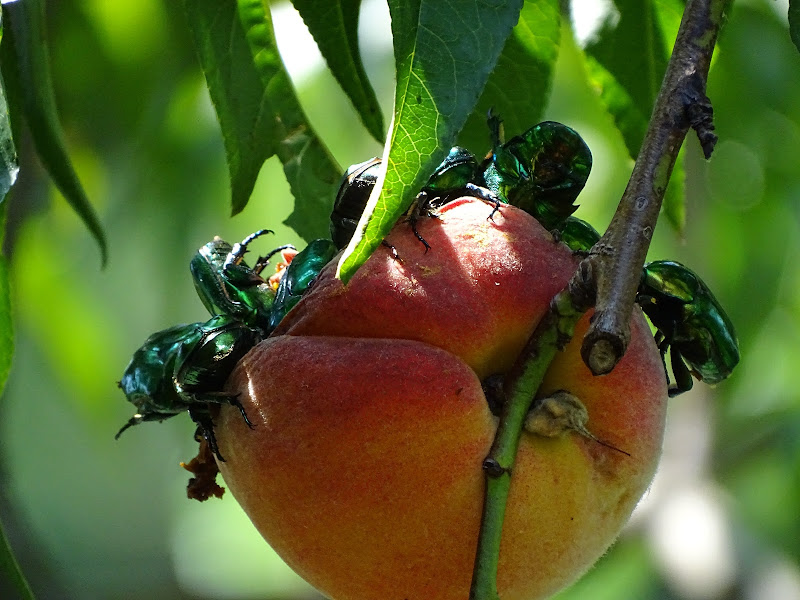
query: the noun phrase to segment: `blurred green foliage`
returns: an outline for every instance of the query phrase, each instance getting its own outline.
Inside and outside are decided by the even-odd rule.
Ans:
[[[261,169],[250,204],[233,219],[223,142],[181,4],[149,0],[133,3],[86,0],[48,4],[47,27],[56,96],[70,156],[103,224],[109,244],[109,265],[100,272],[95,244],[37,164],[28,135],[16,139],[22,170],[9,198],[4,253],[9,259],[16,346],[13,368],[0,407],[0,521],[38,598],[101,599],[251,598],[293,600],[320,598],[270,552],[231,497],[200,505],[183,497],[188,474],[177,466],[194,455],[193,423],[181,417],[129,431],[116,443],[112,437],[132,411],[115,385],[132,352],[152,330],[206,318],[187,273],[191,254],[216,233],[233,242],[264,226],[276,230],[275,243],[302,243],[299,235],[282,224],[294,207],[280,163],[273,157]],[[649,258],[676,258],[704,276],[737,326],[744,360],[730,379],[714,389],[699,385],[673,403],[661,474],[628,530],[596,568],[558,599],[767,599],[800,598],[800,398],[797,363],[800,344],[800,57],[789,36],[784,9],[770,0],[738,1],[722,36],[708,85],[720,142],[708,163],[690,133],[685,147],[686,225],[681,239],[663,222],[656,233]],[[564,26],[551,96],[543,117],[561,121],[580,131],[593,151],[595,165],[576,214],[603,230],[625,186],[632,165],[624,140],[585,81],[584,64],[570,31]],[[381,152],[322,62],[295,83],[308,117],[340,165],[356,163]],[[365,66],[387,117],[391,110],[393,62],[388,23],[369,20],[379,2],[366,2],[361,29]],[[670,553],[683,544],[713,554],[703,572],[691,578]],[[277,5],[276,31],[294,31],[288,7]],[[680,523],[694,524],[686,538],[674,537]],[[14,597],[6,581],[0,581],[0,598]]]

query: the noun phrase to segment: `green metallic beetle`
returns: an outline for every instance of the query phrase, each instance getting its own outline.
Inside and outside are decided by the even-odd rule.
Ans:
[[[740,358],[737,338],[733,325],[721,306],[705,283],[692,271],[678,262],[670,261],[656,261],[645,264],[636,299],[657,330],[656,341],[664,361],[667,348],[671,349],[671,364],[675,385],[670,387],[668,394],[672,397],[692,388],[692,374],[699,380],[709,384],[715,384],[727,378],[738,363]]]
[[[162,421],[186,410],[198,427],[198,432],[207,440],[211,450],[220,460],[224,460],[220,454],[214,433],[211,412],[211,404],[229,404],[238,408],[248,426],[252,426],[236,396],[221,391],[237,362],[264,337],[260,329],[250,327],[230,315],[217,315],[206,322],[175,326],[152,334],[134,354],[118,385],[138,411],[116,434],[117,439],[126,429],[147,421]]]
[[[473,154],[463,147],[456,146],[451,148],[448,154],[436,169],[418,195],[418,202],[429,208],[437,208],[457,198],[465,195],[476,197],[494,205],[496,211],[500,203],[498,198],[485,184],[482,167]]]
[[[298,303],[302,296],[312,284],[324,266],[329,263],[339,250],[332,240],[316,239],[309,243],[307,247],[296,255],[286,269],[279,283],[272,308],[268,331],[272,332],[289,311]]]
[[[160,421],[187,410],[198,427],[198,434],[206,438],[213,453],[222,461],[213,429],[210,405],[226,403],[238,407],[246,423],[252,425],[236,397],[221,391],[237,362],[254,346],[268,335],[302,296],[324,265],[329,262],[337,250],[331,240],[316,240],[294,257],[275,290],[259,275],[272,255],[291,246],[282,246],[259,259],[251,270],[242,259],[250,242],[269,231],[261,229],[233,246],[217,237],[199,249],[190,265],[196,289],[204,305],[214,316],[207,322],[172,327],[152,334],[134,354],[119,383],[128,400],[136,406],[138,412],[120,429],[116,437],[130,427],[146,421]]]
[[[343,176],[330,217],[330,230],[331,238],[338,249],[342,249],[347,245],[354,234],[359,220],[367,204],[370,195],[376,183],[381,162],[380,158],[374,157],[364,162],[350,166]]]
[[[489,218],[493,217],[501,203],[513,204],[535,217],[545,228],[558,234],[565,228],[569,228],[564,240],[575,250],[583,251],[592,231],[568,221],[577,207],[574,202],[588,179],[592,163],[591,152],[583,140],[573,129],[553,121],[539,123],[521,135],[502,144],[501,119],[490,113],[488,121],[494,150],[480,163],[471,152],[461,147],[453,147],[420,191],[409,215],[413,230],[422,243],[429,246],[416,230],[416,222],[420,216],[435,216],[435,209],[460,196],[467,195],[476,197],[495,206]],[[342,180],[331,217],[331,235],[338,248],[343,248],[350,240],[376,181],[381,162],[378,157],[349,167]]]
[[[500,204],[499,200],[483,181],[482,166],[468,150],[456,146],[451,149],[446,157],[435,170],[424,187],[420,191],[409,213],[409,221],[417,238],[429,249],[429,245],[419,234],[416,229],[416,222],[422,216],[435,216],[435,210],[458,197],[467,195],[479,198],[493,205],[492,217]],[[350,166],[342,178],[330,219],[331,237],[339,250],[344,248],[353,236],[358,222],[376,182],[381,162],[380,158],[375,157],[364,162]]]
[[[190,262],[190,269],[196,289],[201,300],[211,315],[227,314],[251,326],[259,326],[266,330],[275,296],[275,291],[260,275],[271,257],[282,250],[293,247],[289,245],[280,246],[258,260],[252,269],[244,262],[243,257],[250,243],[262,235],[273,232],[265,228],[247,236],[243,241],[232,245],[218,237],[199,249]]]
[[[518,207],[535,217],[546,229],[560,231],[566,220],[577,208],[574,202],[587,180],[592,166],[592,154],[582,138],[572,129],[565,125],[552,121],[539,123],[524,133],[502,144],[500,118],[490,114],[489,123],[493,149],[483,175],[486,186],[504,202]]]
[[[294,246],[285,245],[273,250],[267,255],[258,259],[254,268],[250,269],[242,259],[248,244],[261,235],[272,232],[268,230],[259,230],[232,247],[218,237],[201,248],[191,262],[190,267],[198,294],[211,314],[226,314],[239,320],[251,327],[258,327],[265,336],[269,335],[293,306],[297,303],[324,266],[331,260],[338,250],[336,243],[330,240],[322,239],[313,240],[304,250],[296,254],[282,275],[276,290],[259,275],[273,254]],[[361,198],[366,202],[367,194]],[[332,229],[334,220],[332,215]]]
[[[573,216],[569,216],[559,230],[555,232],[558,240],[566,244],[575,253],[586,255],[601,237],[598,231],[589,223]]]

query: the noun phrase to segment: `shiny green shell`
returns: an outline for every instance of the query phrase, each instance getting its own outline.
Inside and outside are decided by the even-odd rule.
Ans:
[[[592,165],[592,154],[579,134],[569,127],[555,121],[546,121],[536,125],[524,133],[502,144],[497,139],[484,174],[485,185],[503,201],[518,207],[532,215],[548,230],[560,230],[566,220],[577,208],[574,202],[587,181]]]
[[[601,237],[599,233],[592,225],[587,222],[570,215],[565,221],[559,233],[559,239],[569,247],[573,252],[588,253]]]
[[[268,230],[259,230],[233,246],[217,237],[200,248],[190,262],[190,270],[197,293],[204,305],[211,315],[230,315],[252,326],[265,326],[269,320],[275,292],[261,276],[260,272],[268,257],[259,260],[259,267],[251,269],[243,259],[249,243],[261,235],[272,232]],[[270,256],[286,246],[282,246],[270,253]]]
[[[295,256],[283,274],[277,289],[268,330],[273,331],[285,316],[299,301],[325,265],[331,261],[338,251],[336,244],[332,240],[318,239],[312,241],[306,248]]]
[[[226,403],[241,407],[234,396],[222,393],[225,383],[238,362],[263,336],[261,331],[246,325],[230,315],[216,315],[206,322],[175,326],[152,334],[134,354],[118,385],[128,399],[136,408],[136,414],[118,431],[117,436],[130,427],[148,421],[160,421],[187,410],[201,431],[209,441],[214,452],[218,454],[208,405]]]
[[[637,296],[638,302],[663,339],[660,344],[663,354],[669,346],[673,356],[673,373],[675,369],[675,356],[681,359],[698,379],[709,384],[715,384],[727,378],[739,361],[740,357],[738,342],[733,324],[721,305],[708,287],[698,275],[680,263],[673,261],[654,261],[645,265]],[[687,388],[685,375],[681,383],[678,373],[674,373],[680,392]],[[691,377],[687,385],[691,388]]]

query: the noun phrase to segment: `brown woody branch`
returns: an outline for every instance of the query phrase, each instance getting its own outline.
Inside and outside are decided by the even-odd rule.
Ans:
[[[595,314],[582,346],[582,357],[595,375],[609,373],[623,355],[630,339],[629,320],[645,259],[656,224],[669,178],[680,148],[689,128],[695,129],[706,157],[710,156],[717,138],[713,132],[712,109],[705,92],[709,67],[718,32],[728,0],[688,0],[675,44],[641,149],[628,184],[609,227],[586,261],[590,262],[596,285]]]
[[[710,61],[724,10],[730,0],[688,0],[676,41],[642,147],[626,190],[608,229],[589,255],[581,264],[567,287],[553,299],[548,313],[536,329],[504,383],[504,404],[494,443],[483,465],[486,478],[485,501],[469,600],[499,600],[496,581],[503,520],[514,461],[525,415],[535,401],[535,394],[554,355],[572,337],[572,328],[581,314],[594,304],[595,314],[583,344],[582,355],[595,375],[610,372],[624,353],[630,338],[629,321],[645,258],[656,223],[667,184],[680,147],[690,127],[695,129],[706,156],[710,156],[717,137],[713,134],[712,111],[705,90]]]

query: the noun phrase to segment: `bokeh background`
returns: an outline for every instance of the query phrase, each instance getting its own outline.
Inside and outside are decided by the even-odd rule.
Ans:
[[[6,255],[11,259],[16,348],[13,370],[0,405],[0,518],[35,592],[42,599],[217,599],[320,600],[320,596],[299,579],[266,547],[231,496],[201,504],[184,498],[187,475],[177,464],[194,455],[193,424],[184,416],[130,430],[116,442],[113,436],[133,411],[115,385],[133,352],[150,332],[178,323],[206,319],[186,267],[195,250],[217,233],[232,242],[263,226],[276,230],[276,243],[301,243],[297,235],[282,225],[293,203],[276,159],[264,165],[251,203],[242,214],[230,219],[227,174],[221,137],[190,40],[181,3],[156,0],[47,2],[49,35],[59,109],[78,173],[99,211],[110,242],[110,263],[101,271],[97,247],[38,165],[27,138],[18,139],[22,173],[9,201]],[[710,162],[703,162],[696,139],[687,138],[688,225],[682,239],[664,223],[656,231],[650,258],[675,258],[694,268],[709,283],[737,326],[744,360],[732,377],[714,389],[701,385],[671,402],[664,456],[658,477],[618,542],[585,578],[558,599],[800,600],[800,182],[800,55],[790,42],[786,24],[787,0],[738,0],[721,39],[709,84],[720,142]],[[577,215],[604,229],[625,186],[632,165],[620,137],[585,82],[576,43],[566,28],[552,99],[544,117],[568,123],[586,137],[596,160]],[[288,4],[274,4],[280,48],[312,123],[343,167],[380,153],[320,60],[300,20]],[[380,0],[364,2],[360,39],[367,68],[388,116],[392,106],[393,66],[387,8]],[[604,3],[585,0],[573,5],[586,18]],[[581,18],[576,30],[583,36],[592,19]],[[0,580],[0,598],[14,595]]]

